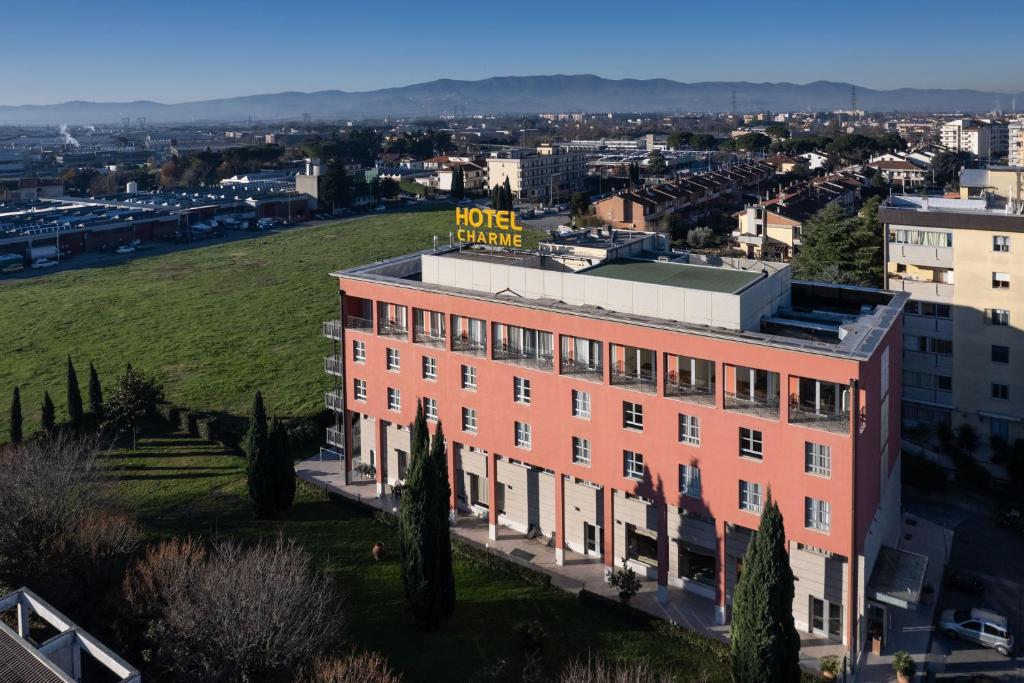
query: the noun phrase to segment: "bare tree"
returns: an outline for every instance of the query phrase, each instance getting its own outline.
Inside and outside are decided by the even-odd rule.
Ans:
[[[344,657],[317,660],[312,667],[312,673],[301,679],[310,683],[401,683],[402,677],[393,670],[383,656],[377,653],[354,650]]]
[[[340,642],[344,623],[337,596],[329,579],[315,569],[310,555],[292,542],[279,539],[274,545],[246,547],[236,542],[223,541],[207,549],[195,540],[170,540],[150,549],[126,576],[124,591],[127,605],[144,648],[152,651],[150,675],[166,681],[290,681],[302,664],[312,660]]]
[[[559,678],[559,683],[671,683],[675,680],[671,675],[654,670],[644,662],[624,662],[615,664],[588,655],[587,659],[576,659],[570,662],[563,670]]]

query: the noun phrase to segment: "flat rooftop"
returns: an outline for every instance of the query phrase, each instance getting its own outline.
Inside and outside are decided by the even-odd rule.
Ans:
[[[619,280],[654,284],[712,292],[735,294],[763,276],[761,272],[710,266],[623,259],[609,263],[599,264],[582,272],[588,275]]]

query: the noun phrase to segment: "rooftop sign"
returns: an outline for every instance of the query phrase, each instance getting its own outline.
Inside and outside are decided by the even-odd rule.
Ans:
[[[461,242],[518,248],[522,248],[522,227],[516,223],[516,217],[514,211],[473,208],[460,208],[455,209],[455,218],[458,229],[456,237]]]

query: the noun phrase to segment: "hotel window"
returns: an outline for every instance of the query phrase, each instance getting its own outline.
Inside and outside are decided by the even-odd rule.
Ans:
[[[691,416],[679,414],[679,442],[695,445],[700,445],[700,435],[699,418],[695,416]]]
[[[643,454],[627,450],[624,453],[624,477],[632,479],[643,479],[645,470]]]
[[[623,427],[630,429],[643,430],[643,406],[639,403],[623,402]]]
[[[679,492],[688,496],[697,497],[701,497],[701,484],[699,467],[690,465],[681,464],[679,467]]]
[[[572,443],[573,463],[586,466],[591,466],[591,451],[590,440],[573,436]]]
[[[530,424],[517,422],[514,423],[515,446],[524,449],[529,450],[531,446],[532,437]]]
[[[991,388],[991,398],[999,400],[1009,400],[1009,385],[998,383],[992,383]]]
[[[763,459],[763,436],[761,431],[747,428],[740,428],[739,433],[739,448],[741,456],[746,457],[754,458],[759,460]]]
[[[394,411],[398,411],[401,409],[400,390],[388,387],[387,392],[388,409]]]
[[[359,401],[367,401],[367,385],[365,380],[359,379],[354,379],[354,389],[353,387],[354,398]]]
[[[987,319],[990,324],[997,326],[1008,326],[1010,323],[1010,313],[1008,310],[1000,309],[989,309],[988,312]]]
[[[998,345],[991,345],[991,361],[998,363],[1009,363],[1009,356],[1010,350],[1008,346]]]
[[[572,412],[573,416],[586,419],[590,419],[591,415],[591,405],[589,392],[577,390],[572,390]]]
[[[762,510],[762,486],[758,483],[754,483],[741,480],[739,483],[739,508],[742,510],[759,514]]]
[[[366,361],[366,353],[365,342],[358,340],[353,340],[353,358],[354,362],[365,363]]]
[[[434,422],[438,422],[438,404],[436,399],[430,398],[424,398],[424,410],[425,416],[428,421]]]
[[[461,385],[462,389],[471,390],[476,390],[477,386],[477,372],[475,367],[466,365],[461,365]]]
[[[468,433],[477,433],[477,417],[475,409],[463,407],[462,410],[462,430]]]
[[[992,275],[992,288],[1009,288],[1010,284],[1010,277],[1009,273],[995,272]]]
[[[825,445],[805,442],[805,472],[816,475],[826,477],[830,477],[831,461],[830,447]]]
[[[397,349],[387,348],[387,369],[393,371],[398,371],[400,368],[400,354]]]
[[[993,251],[998,252],[1010,252],[1010,237],[1008,236],[997,235],[993,237]]]
[[[423,365],[422,370],[424,379],[433,380],[437,380],[437,363],[436,358],[425,356],[423,358]]]
[[[830,533],[830,502],[805,497],[805,527],[825,533]]]
[[[531,387],[530,380],[525,378],[514,377],[514,398],[515,402],[525,404],[531,404]]]

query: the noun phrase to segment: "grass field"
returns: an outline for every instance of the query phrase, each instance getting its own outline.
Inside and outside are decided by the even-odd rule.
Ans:
[[[130,261],[123,265],[64,272],[0,283],[0,442],[7,438],[6,424],[13,385],[20,385],[27,432],[35,428],[44,390],[50,390],[60,420],[65,417],[65,356],[71,353],[85,393],[89,361],[95,362],[103,384],[109,384],[128,362],[157,376],[171,401],[197,409],[245,413],[255,389],[262,389],[270,410],[284,416],[312,412],[321,407],[320,389],[330,384],[322,371],[322,359],[329,347],[320,334],[321,321],[336,317],[337,293],[327,272],[429,247],[434,234],[445,240],[453,222],[451,209],[368,216],[321,227],[313,227]]]
[[[402,595],[395,529],[354,505],[328,500],[321,492],[301,486],[294,509],[278,520],[256,521],[245,493],[244,461],[206,442],[170,433],[143,438],[137,451],[119,451],[107,461],[110,473],[118,480],[117,498],[143,522],[150,541],[170,535],[228,536],[249,541],[270,540],[281,534],[295,538],[318,557],[346,596],[349,638],[360,646],[381,652],[411,681],[465,681],[484,666],[516,658],[515,625],[535,619],[543,625],[550,646],[544,654],[552,670],[573,656],[590,652],[614,659],[641,659],[674,672],[680,681],[728,681],[728,669],[715,656],[658,629],[655,618],[625,616],[614,608],[585,603],[571,594],[498,572],[467,559],[456,558],[457,604],[455,615],[440,631],[425,634],[414,627]],[[369,549],[378,540],[389,550],[383,562],[373,562]]]

